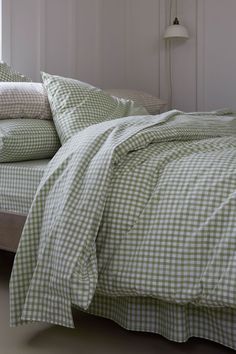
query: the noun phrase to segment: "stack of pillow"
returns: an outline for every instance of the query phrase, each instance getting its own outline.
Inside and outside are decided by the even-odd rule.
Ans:
[[[42,84],[38,83],[33,83],[26,77],[14,71],[4,63],[0,63],[0,163],[5,162],[14,162],[28,160],[51,158],[57,151],[60,147],[60,142],[53,122],[50,108],[46,92]]]
[[[88,84],[72,79],[65,78],[42,73],[43,84],[39,83],[34,83],[26,77],[14,71],[6,64],[0,62],[0,163],[39,159],[47,159],[53,157],[62,144],[79,131],[91,125],[114,119],[130,116],[147,115],[149,112],[145,109],[143,104],[115,96],[101,90]]]

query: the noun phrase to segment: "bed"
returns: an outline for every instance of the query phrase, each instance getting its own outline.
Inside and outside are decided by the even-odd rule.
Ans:
[[[82,301],[73,298],[73,307],[75,307],[93,314],[106,317],[115,321],[125,328],[138,331],[146,331],[160,334],[169,339],[180,342],[186,341],[190,337],[195,336],[209,339],[236,349],[235,341],[236,321],[236,312],[234,306],[219,305],[216,301],[216,306],[207,306],[199,300],[199,305],[192,303],[186,303],[167,301],[149,296],[139,296],[140,290],[137,290],[137,295],[134,296],[134,292],[126,293],[122,296],[122,291],[121,293],[111,290],[110,295],[105,291],[101,284],[105,285],[104,280],[100,279],[101,282],[87,307]],[[60,302],[54,297],[52,303],[49,299],[50,308],[54,307],[54,312],[48,311],[44,311],[44,298],[38,299],[38,293],[35,295],[34,291],[38,289],[37,282],[32,290],[30,302],[23,318],[15,320],[23,324],[36,320],[57,323],[67,326],[72,327],[69,316],[67,316],[67,304]],[[28,248],[27,243],[34,244],[38,242],[36,238],[32,239],[32,231],[38,228],[36,219],[33,223],[29,223],[26,229],[27,237],[21,245],[20,256],[18,261],[18,265],[13,272],[14,291],[17,289],[16,282],[25,264],[29,264],[27,259],[28,255]],[[63,168],[60,168],[59,158],[57,155],[51,164],[48,176],[55,176],[59,172],[59,180],[66,178],[73,184],[69,177],[70,173],[78,173],[80,167],[76,171],[73,162],[69,168],[62,164]],[[190,131],[195,120],[197,127],[201,130],[202,138],[201,147],[202,151],[208,148],[209,141],[206,137],[210,137],[210,145],[214,140],[211,131],[218,117],[205,117],[205,122],[209,118],[209,127],[205,126],[204,134],[202,129],[199,125],[197,120],[194,116],[187,119],[193,119],[189,127]],[[81,149],[83,145],[83,135],[82,133],[77,137],[72,138],[62,149],[59,155],[63,157],[63,161],[68,161],[68,151],[74,151],[75,147],[79,144]],[[47,213],[43,218],[47,218],[50,210],[57,209],[55,215],[52,211],[50,218],[51,221],[58,214],[60,206],[57,199],[55,205],[52,198],[48,205]],[[98,255],[103,252],[103,257],[108,256],[102,249],[105,239],[104,229],[96,241]],[[133,163],[138,161],[137,157],[139,153],[131,148],[131,153],[127,155],[129,158],[128,165],[131,170],[134,166]],[[49,177],[50,183],[46,180],[44,175],[43,179],[40,181],[41,189],[44,193],[50,185],[50,190],[54,191],[54,184]],[[79,291],[76,284],[71,284],[74,291],[74,297],[84,287],[83,291],[87,292],[91,295],[90,290],[86,288],[86,284],[81,283]],[[214,155],[216,158],[218,149],[226,143],[226,138],[220,138],[213,150],[215,150]],[[148,129],[151,124],[151,119],[158,119],[152,117],[148,123],[141,117],[142,124],[146,127],[145,134],[153,133]],[[234,139],[227,138],[228,151],[233,153],[234,147]],[[16,312],[18,307],[19,299],[21,295],[17,290],[14,295],[15,299],[10,300],[18,302],[14,304]],[[56,239],[58,250],[58,256],[63,253],[62,241]],[[224,126],[221,124],[220,135],[231,135],[230,130],[223,132]],[[100,269],[109,267],[109,261],[106,265],[106,260],[100,264]],[[38,193],[38,202],[40,205],[44,203],[42,198],[43,194]],[[39,180],[47,163],[36,171],[41,171],[37,178]],[[40,208],[33,208],[30,212],[40,214]],[[91,133],[96,135],[98,132],[88,128],[87,134]],[[134,120],[131,117],[128,124],[132,124],[137,121],[137,116]],[[64,267],[63,262],[65,258],[63,257],[57,265]],[[164,147],[168,150],[173,144],[171,141]],[[182,143],[181,147],[188,149],[188,142]],[[95,180],[90,176],[90,187],[94,184]],[[62,206],[63,203],[61,191],[58,196]],[[16,203],[25,210],[26,204]],[[72,243],[73,236],[69,242],[75,247],[75,238]],[[99,228],[107,228],[103,221]],[[46,286],[41,284],[42,278],[41,272],[39,276],[41,286]],[[66,291],[67,285],[63,283],[63,291]],[[196,148],[195,143],[192,143],[190,138],[190,145]],[[109,219],[109,210],[105,212],[107,218]],[[182,132],[182,123],[186,123],[183,115],[183,121],[180,126]],[[69,247],[70,254],[74,252],[73,248]],[[71,214],[66,217],[73,221]],[[120,123],[115,122],[114,124],[120,127]],[[120,187],[113,185],[114,190]],[[49,223],[49,228],[53,228],[53,225]],[[164,128],[163,132],[169,134],[169,130],[166,132]],[[152,155],[154,145],[151,145]],[[47,235],[50,229],[47,230],[44,237]],[[124,125],[128,121],[124,118]],[[66,183],[64,188],[70,187]],[[45,239],[46,244],[51,241]],[[158,145],[162,150],[162,144]],[[89,276],[93,277],[93,271]],[[34,308],[34,300],[37,308]],[[171,150],[171,157],[173,154],[173,150]],[[160,134],[160,127],[157,133]],[[217,137],[219,133],[217,127]],[[144,161],[146,160],[144,151]],[[115,172],[119,174],[119,169]],[[39,248],[39,253],[43,250]],[[38,187],[35,185],[34,190]],[[180,152],[182,148],[177,150]],[[71,155],[75,157],[75,153]],[[69,212],[73,213],[73,209]],[[105,126],[102,123],[101,127]],[[222,118],[227,120],[229,118]],[[87,301],[85,295],[85,302]]]
[[[49,101],[56,130],[62,146],[50,161],[23,162],[16,164],[0,164],[0,177],[2,247],[14,251],[20,238],[10,282],[10,324],[15,326],[39,321],[74,328],[72,307],[114,320],[126,329],[158,333],[173,341],[182,342],[193,336],[206,338],[236,349],[236,239],[235,235],[236,181],[236,116],[228,111],[186,114],[175,110],[151,117],[143,106],[138,107],[134,102],[109,96],[102,91],[85,83],[43,73],[42,78]],[[10,148],[11,156],[15,158],[15,150]],[[35,142],[28,133],[29,142]],[[44,132],[35,135],[44,137]]]

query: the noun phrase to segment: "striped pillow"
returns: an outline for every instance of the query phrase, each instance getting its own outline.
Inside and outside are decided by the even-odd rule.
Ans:
[[[4,62],[0,62],[0,81],[15,82],[28,82],[32,81],[31,79],[17,72]]]
[[[132,101],[113,97],[103,91],[88,84],[72,79],[42,73],[43,82],[47,91],[54,121],[62,144],[66,142],[69,138],[77,132],[91,125],[118,118],[135,115],[146,115],[148,114],[145,108],[137,105]]]
[[[48,119],[52,119],[52,117],[47,95],[43,85],[39,83],[11,82],[0,82],[0,119],[17,118],[31,118]]]
[[[0,120],[0,162],[12,162],[39,159],[45,159],[53,157],[54,155],[60,147],[59,139],[52,121],[33,119],[8,119],[4,120]]]

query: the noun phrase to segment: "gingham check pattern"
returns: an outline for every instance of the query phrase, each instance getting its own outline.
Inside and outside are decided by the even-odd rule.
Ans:
[[[198,337],[208,339],[232,348],[236,350],[236,310],[231,308],[213,308],[196,306],[189,304],[185,306],[166,302],[153,298],[139,297],[112,297],[95,294],[91,304],[87,312],[103,317],[109,318],[128,330],[157,333],[172,341],[180,342],[184,342],[193,337]]]
[[[166,107],[167,103],[157,97],[154,96],[141,91],[125,89],[107,89],[109,90],[105,90],[105,92],[113,96],[130,100],[132,100],[137,104],[142,106],[146,108],[147,112],[152,115],[159,114],[162,109]]]
[[[0,212],[12,212],[23,215],[27,215],[28,213],[38,186],[46,168],[50,160],[36,160],[32,161],[12,163],[0,163]]]
[[[43,85],[39,83],[0,82],[0,119],[15,118],[29,118],[48,119],[52,119],[50,107],[47,95]]]
[[[4,120],[0,120],[0,162],[12,162],[39,159],[44,159],[53,157],[60,147],[60,142],[54,125],[52,121],[33,119],[8,119]]]
[[[12,68],[10,66],[3,62],[0,62],[0,81],[17,82],[28,82],[32,81],[31,79],[17,72]]]
[[[88,84],[75,80],[42,73],[42,77],[48,96],[55,124],[62,143],[64,143],[72,136],[79,131],[91,125],[116,118],[134,115],[141,115],[148,114],[145,108],[137,105],[132,101],[113,97],[103,91]]]
[[[95,294],[111,297],[144,297],[184,306],[236,309],[236,266],[234,261],[236,249],[235,225],[236,181],[236,116],[194,115],[178,114],[174,111],[159,116],[123,118],[92,126],[73,136],[53,159],[43,177],[29,214],[14,265],[10,285],[11,325],[16,325],[34,321],[41,321],[74,327],[70,308],[74,304],[87,310]],[[132,312],[133,321],[142,321],[139,313]]]

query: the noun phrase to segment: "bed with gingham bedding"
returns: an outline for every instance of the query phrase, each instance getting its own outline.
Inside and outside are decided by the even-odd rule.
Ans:
[[[129,329],[159,333],[172,340],[183,341],[192,336],[204,337],[219,342],[236,349],[236,136],[236,117],[232,114],[184,114],[175,110],[159,116],[131,117],[118,119],[91,126],[76,134],[66,142],[49,164],[39,186],[28,216],[14,264],[10,285],[11,322],[13,326],[30,322],[41,321],[73,327],[72,306],[110,318]]]

